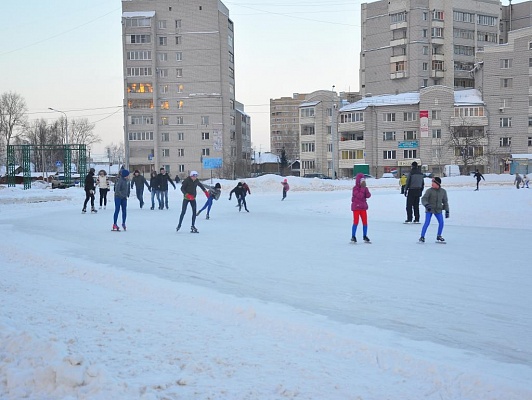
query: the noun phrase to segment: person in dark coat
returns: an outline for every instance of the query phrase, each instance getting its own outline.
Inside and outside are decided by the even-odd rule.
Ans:
[[[122,228],[126,231],[127,205],[127,200],[130,194],[130,185],[128,181],[130,173],[127,169],[121,169],[120,176],[114,187],[114,194],[115,210],[113,216],[113,224],[112,231],[118,231],[120,230],[117,224],[118,216],[121,210],[122,216]]]
[[[132,190],[135,184],[136,188],[136,196],[139,201],[140,205],[141,210],[142,209],[144,204],[143,197],[144,185],[148,188],[149,192],[151,190],[149,185],[143,175],[140,175],[140,171],[139,170],[135,170],[133,176],[131,180],[131,188]]]
[[[189,177],[183,180],[181,187],[181,192],[183,193],[184,197],[182,205],[182,210],[180,216],[178,225],[175,231],[179,231],[189,203],[192,209],[192,218],[191,233],[199,233],[195,226],[196,214],[196,200],[197,188],[198,186],[202,189],[208,199],[209,197],[209,193],[202,183],[198,179],[198,171],[191,171]]]
[[[476,169],[474,176],[476,179],[476,187],[475,191],[478,191],[479,189],[479,184],[481,180],[485,180],[484,176],[480,173],[478,169]]]
[[[158,175],[159,192],[160,200],[160,205],[159,209],[163,210],[164,205],[168,210],[168,181],[176,190],[176,186],[164,168],[160,168],[160,172]]]
[[[243,204],[244,206],[246,211],[249,212],[248,208],[247,210],[247,205],[245,201],[245,195],[246,191],[243,186],[243,182],[238,182],[237,186],[231,190],[229,197],[229,200],[233,199],[232,198],[232,193],[233,195],[234,193],[238,203],[237,205],[239,209],[240,212]]]
[[[97,211],[94,206],[95,198],[94,194],[95,192],[95,183],[94,179],[95,169],[90,167],[89,173],[86,175],[84,183],[84,188],[86,196],[83,206],[82,213],[86,213],[86,207],[90,198],[91,206],[91,212],[96,213]]]
[[[156,171],[152,171],[150,174],[150,178],[149,189],[151,193],[151,210],[154,210],[154,197],[156,196],[158,203],[158,208],[161,209],[161,202],[159,190],[158,175]]]
[[[418,168],[418,163],[414,161],[412,164],[412,168],[407,180],[405,187],[404,194],[407,199],[406,205],[407,217],[405,223],[419,223],[420,219],[419,206],[420,198],[423,192],[424,186],[424,176],[419,167]],[[414,221],[411,220],[414,215]]]

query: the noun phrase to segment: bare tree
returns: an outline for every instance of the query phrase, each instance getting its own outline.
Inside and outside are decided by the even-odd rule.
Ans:
[[[487,143],[484,128],[483,126],[473,125],[464,121],[459,125],[450,127],[449,146],[453,152],[454,158],[461,167],[462,174],[467,174],[471,167],[486,164],[485,150]]]
[[[15,92],[7,92],[0,95],[0,132],[2,140],[2,151],[10,145],[12,140],[21,134],[21,130],[15,128],[22,128],[26,122],[26,117],[27,107],[24,98]],[[2,157],[4,159],[3,154]]]
[[[108,155],[110,163],[114,163],[120,165],[122,165],[124,160],[125,160],[125,153],[124,142],[119,142],[121,143],[117,144],[112,143],[105,148],[106,151]]]
[[[74,119],[69,125],[69,139],[71,143],[80,144],[84,144],[89,146],[93,144],[101,142],[101,138],[93,132],[95,125],[94,123],[89,123],[88,119],[84,118]]]

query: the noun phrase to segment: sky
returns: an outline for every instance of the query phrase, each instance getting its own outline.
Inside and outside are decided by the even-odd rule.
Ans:
[[[85,117],[96,124],[95,131],[102,139],[102,143],[94,146],[93,155],[103,152],[106,145],[123,141],[123,114],[120,107],[123,101],[122,50],[121,39],[121,2],[117,0],[53,0],[45,1],[30,0],[23,2],[8,2],[2,6],[5,17],[0,32],[4,38],[15,38],[10,42],[5,41],[0,52],[0,92],[15,91],[27,101],[30,119],[45,118],[50,121],[60,118],[62,114],[48,110],[49,107],[64,111],[69,119]],[[292,0],[285,2],[279,0],[259,1],[236,0],[223,2],[229,8],[235,29],[235,87],[237,101],[243,103],[246,111],[252,118],[252,143],[255,150],[269,151],[269,100],[298,93],[305,93],[317,90],[332,90],[332,85],[338,91],[358,91],[358,54],[360,46],[360,1],[339,0],[331,2]]]
[[[532,189],[515,189],[512,175],[487,175],[476,192],[474,177],[442,178],[449,197],[450,218],[445,220],[445,245],[435,244],[436,222],[430,224],[425,245],[417,242],[422,225],[403,224],[405,199],[395,178],[366,180],[369,187],[368,234],[373,244],[350,244],[352,217],[350,207],[352,180],[325,180],[288,177],[290,188],[286,200],[281,201],[281,176],[268,175],[247,180],[252,193],[246,197],[249,213],[239,211],[227,195],[237,182],[222,180],[222,196],[212,207],[208,221],[202,213],[195,223],[201,233],[175,232],[182,195],[170,189],[170,210],[140,209],[134,194],[128,200],[127,232],[111,232],[113,205],[94,214],[81,214],[84,191],[79,187],[52,190],[36,183],[32,189],[0,187],[0,399],[116,399],[347,400],[479,400],[520,400],[532,398],[532,273],[529,253],[532,224]],[[200,191],[198,199],[201,206],[205,198]],[[149,193],[144,191],[144,199],[149,205]],[[190,223],[190,209],[184,222]]]

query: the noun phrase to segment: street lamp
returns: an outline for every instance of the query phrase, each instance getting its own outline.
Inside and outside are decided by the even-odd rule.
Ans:
[[[63,114],[65,117],[65,135],[66,137],[65,144],[69,145],[68,134],[68,122],[67,115],[65,112],[49,107],[48,109],[52,111],[58,112]]]

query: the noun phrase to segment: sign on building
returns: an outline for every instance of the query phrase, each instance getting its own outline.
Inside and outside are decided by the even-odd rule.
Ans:
[[[426,138],[430,137],[429,136],[428,117],[428,110],[420,110],[420,136]]]

